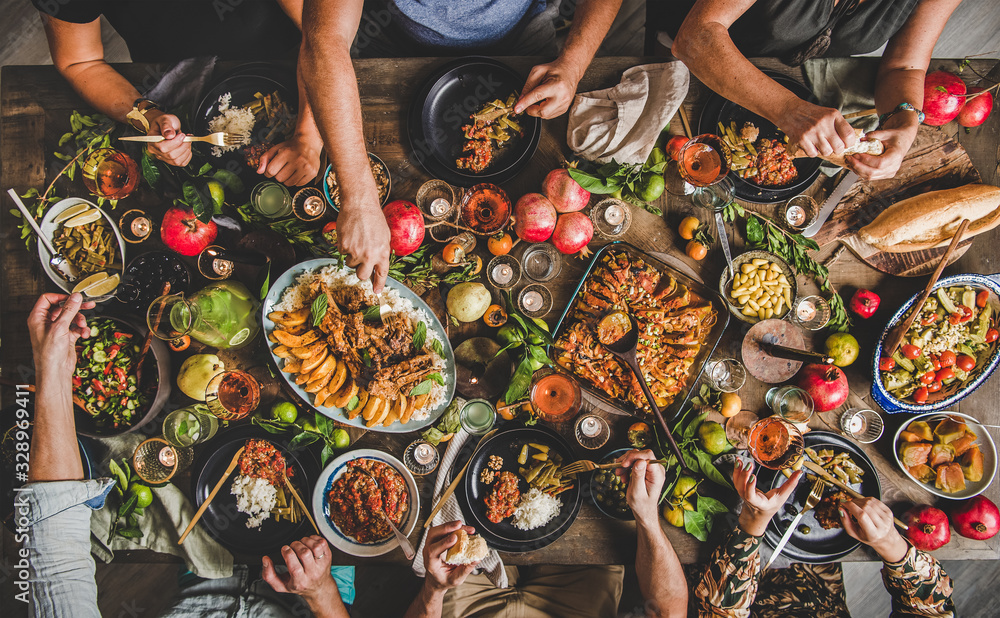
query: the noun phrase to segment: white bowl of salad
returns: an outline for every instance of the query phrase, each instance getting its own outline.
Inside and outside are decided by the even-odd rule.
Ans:
[[[897,311],[878,340],[873,360],[872,398],[887,412],[925,413],[949,408],[973,392],[989,378],[1000,362],[1000,345],[998,341],[1000,318],[1000,275],[959,274],[938,280],[929,299],[918,309],[920,313],[892,357],[882,355],[885,336],[913,309],[919,294],[913,296]]]

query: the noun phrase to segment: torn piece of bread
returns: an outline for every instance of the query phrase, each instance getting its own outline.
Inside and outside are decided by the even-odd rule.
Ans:
[[[883,252],[899,253],[928,249],[948,244],[963,219],[968,218],[972,221],[965,235],[969,237],[1000,226],[1000,188],[988,185],[974,183],[955,188],[933,191],[899,201],[885,209],[870,223],[858,231],[858,238]]]
[[[820,156],[821,159],[841,167],[846,167],[846,156],[853,154],[867,154],[875,156],[881,155],[884,151],[884,147],[881,141],[876,139],[867,139],[865,133],[860,129],[855,128],[854,130],[858,139],[855,144],[841,153],[827,156]],[[796,144],[791,144],[787,150],[792,158],[800,158],[809,156]]]
[[[447,550],[444,561],[449,564],[454,565],[462,565],[475,563],[485,558],[488,552],[488,548],[484,539],[478,535],[468,535],[464,530],[460,529],[457,533],[458,537],[456,544]]]

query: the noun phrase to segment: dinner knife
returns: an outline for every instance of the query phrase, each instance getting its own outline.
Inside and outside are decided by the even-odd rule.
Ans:
[[[840,201],[859,178],[858,174],[853,171],[849,170],[820,208],[815,221],[802,232],[802,236],[811,237],[815,235],[830,216]]]
[[[769,568],[780,554],[784,547],[790,539],[796,527],[802,518],[806,510],[801,510],[794,518],[782,537],[774,549],[764,569]]]
[[[827,365],[833,364],[835,359],[827,355],[815,352],[793,348],[777,344],[777,337],[772,334],[766,334],[760,342],[762,349],[773,357],[808,363],[817,363]]]

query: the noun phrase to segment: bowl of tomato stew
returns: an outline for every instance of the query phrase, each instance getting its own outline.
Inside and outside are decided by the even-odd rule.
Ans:
[[[412,475],[399,460],[385,452],[373,449],[358,449],[344,454],[332,461],[319,476],[313,496],[313,511],[321,532],[335,548],[354,556],[369,557],[383,555],[398,547],[398,543],[381,513],[383,511],[404,534],[410,535],[416,526],[420,505],[415,481]]]

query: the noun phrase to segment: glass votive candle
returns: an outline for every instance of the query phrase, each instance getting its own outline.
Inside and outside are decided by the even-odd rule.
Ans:
[[[839,424],[842,432],[860,443],[865,444],[875,442],[882,435],[884,428],[883,422],[878,413],[870,409],[851,408],[840,415]]]
[[[437,449],[425,440],[416,440],[407,446],[404,452],[403,461],[404,465],[415,475],[422,476],[429,474],[435,470],[439,464],[440,460],[440,455]]]
[[[551,309],[553,301],[551,293],[543,284],[531,284],[522,289],[518,297],[518,307],[522,313],[532,318],[541,317],[547,314]]]
[[[486,270],[487,278],[490,284],[499,289],[505,290],[514,287],[521,280],[521,266],[517,259],[509,255],[502,255],[494,257],[488,264]]]
[[[590,216],[596,232],[602,237],[609,239],[619,238],[629,229],[632,219],[631,207],[627,202],[614,198],[608,198],[601,201],[591,209]]]
[[[542,242],[529,245],[522,254],[521,261],[523,274],[533,281],[540,282],[548,281],[557,276],[561,268],[562,257],[558,250],[551,244]]]
[[[473,435],[482,435],[488,432],[492,428],[495,423],[496,417],[496,411],[491,402],[484,399],[472,399],[467,401],[460,411],[460,424],[467,432]]]
[[[327,204],[322,192],[314,187],[305,187],[296,192],[292,202],[292,211],[296,218],[306,222],[314,221],[322,217],[325,213]]]
[[[828,302],[822,297],[814,295],[794,299],[792,309],[788,314],[792,322],[808,330],[814,331],[823,328],[829,320],[831,315],[831,310]]]
[[[746,376],[746,369],[740,361],[730,358],[711,361],[706,368],[706,375],[708,380],[715,389],[724,392],[736,392],[745,384]]]
[[[223,257],[224,252],[224,248],[218,245],[210,245],[203,250],[199,255],[197,264],[199,272],[208,279],[215,280],[223,280],[229,278],[233,273],[235,267],[234,262]]]
[[[419,210],[429,219],[433,221],[438,221],[449,218],[454,214],[456,198],[454,190],[446,181],[434,179],[424,183],[417,191],[415,202]]]
[[[781,209],[780,219],[788,229],[797,231],[802,230],[812,224],[815,219],[818,212],[818,206],[816,202],[812,197],[805,195],[798,195],[788,200]]]
[[[575,423],[574,434],[577,441],[582,447],[591,450],[596,450],[604,446],[608,441],[610,437],[610,429],[608,424],[602,417],[594,415],[581,415]]]
[[[132,209],[124,212],[119,221],[119,226],[123,239],[130,244],[135,244],[140,243],[147,239],[151,234],[153,229],[153,225],[151,221],[142,210],[136,209]]]

